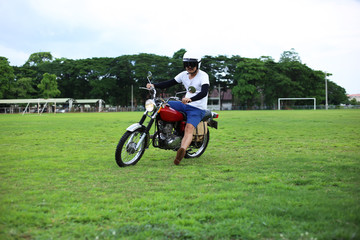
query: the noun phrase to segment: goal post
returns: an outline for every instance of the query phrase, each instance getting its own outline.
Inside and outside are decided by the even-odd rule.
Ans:
[[[281,110],[281,104],[280,106],[281,100],[313,100],[314,108],[315,111],[316,109],[316,98],[278,98],[278,110]]]

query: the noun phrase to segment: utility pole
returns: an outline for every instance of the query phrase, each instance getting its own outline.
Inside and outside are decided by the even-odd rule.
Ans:
[[[219,110],[221,110],[221,88],[219,83],[219,92],[218,90],[219,94]]]
[[[131,85],[131,111],[135,110],[133,108],[133,85]]]
[[[328,110],[328,94],[327,84],[327,80],[326,76],[327,78],[327,74],[325,71],[325,101],[326,101],[325,105],[325,109]]]

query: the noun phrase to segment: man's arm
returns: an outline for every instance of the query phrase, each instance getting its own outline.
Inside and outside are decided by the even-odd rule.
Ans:
[[[192,100],[190,101],[195,101],[199,100],[203,98],[208,94],[209,88],[209,84],[203,84],[201,88],[201,91],[196,95],[190,98]]]
[[[155,88],[159,88],[161,89],[168,88],[177,84],[179,83],[174,79],[172,79],[170,80],[159,83],[156,83],[154,84]]]

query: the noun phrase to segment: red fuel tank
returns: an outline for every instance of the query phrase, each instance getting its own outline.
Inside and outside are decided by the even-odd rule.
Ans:
[[[173,122],[182,121],[183,119],[183,114],[168,106],[166,106],[160,110],[160,115],[161,119],[167,122]]]

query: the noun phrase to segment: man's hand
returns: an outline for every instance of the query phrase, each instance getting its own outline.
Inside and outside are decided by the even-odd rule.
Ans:
[[[183,98],[182,101],[182,103],[187,104],[193,101],[189,98]]]
[[[146,88],[151,89],[149,88],[154,88],[154,84],[147,83]]]

